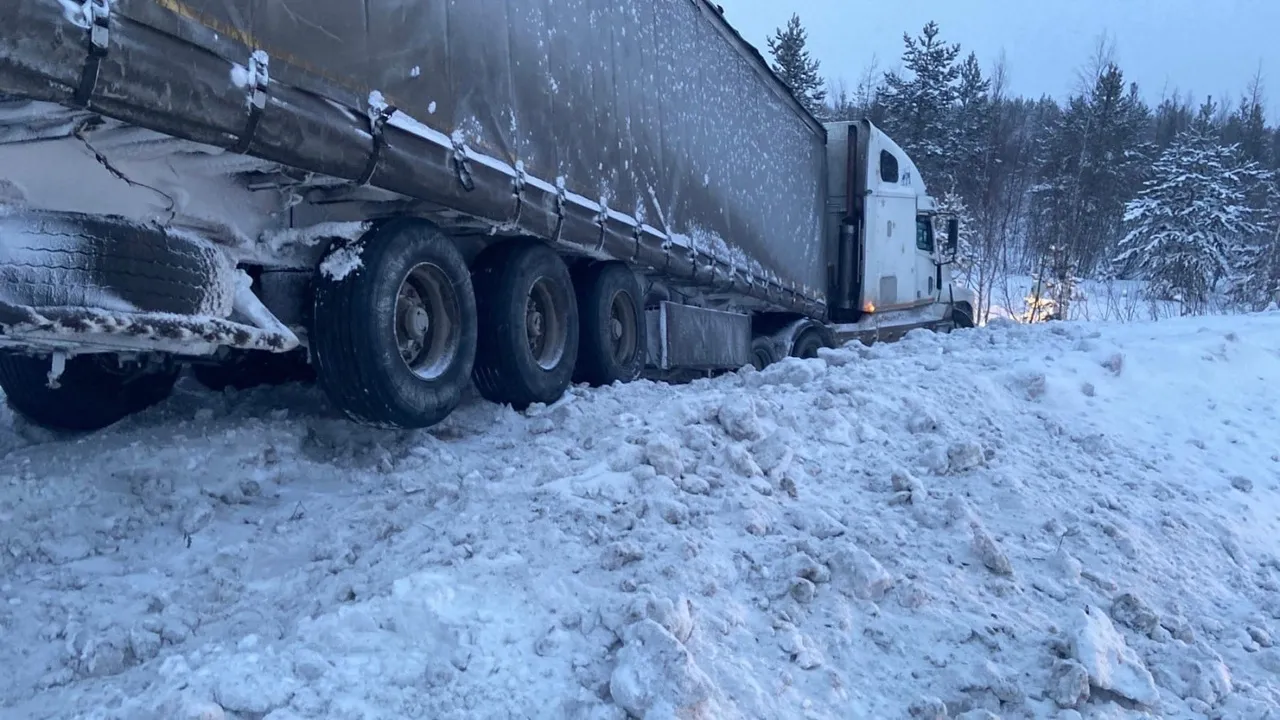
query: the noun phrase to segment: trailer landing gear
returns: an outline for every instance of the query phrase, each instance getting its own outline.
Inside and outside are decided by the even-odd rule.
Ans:
[[[321,264],[315,280],[315,310],[310,342],[318,380],[333,402],[352,419],[368,424],[409,428],[429,427],[441,421],[458,406],[472,370],[477,344],[477,311],[471,276],[464,259],[451,240],[427,224],[411,220],[393,220],[373,228],[352,247],[342,247],[337,252],[354,253],[360,264],[336,279],[325,272],[326,263]]]

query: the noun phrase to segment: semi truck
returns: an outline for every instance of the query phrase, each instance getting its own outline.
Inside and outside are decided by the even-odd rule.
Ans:
[[[60,430],[93,432],[164,400],[187,366],[206,386],[227,387],[311,375],[339,410],[358,422],[393,428],[424,428],[447,418],[472,386],[486,399],[520,408],[556,401],[575,382],[597,385],[756,368],[856,339],[893,338],[913,328],[949,329],[973,324],[973,293],[951,281],[958,222],[940,212],[910,156],[869,121],[822,123],[802,105],[715,5],[704,0],[308,0],[0,0],[0,282],[0,385],[10,407],[33,423]]]

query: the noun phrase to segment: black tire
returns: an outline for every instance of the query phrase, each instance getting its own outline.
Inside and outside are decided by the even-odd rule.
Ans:
[[[802,332],[793,344],[790,356],[805,359],[816,359],[818,355],[818,350],[827,346],[823,333],[814,327]]]
[[[263,351],[235,350],[223,361],[215,364],[198,363],[191,366],[193,377],[203,386],[215,392],[222,392],[229,388],[240,390],[261,386],[280,385],[292,382],[310,382],[315,380],[315,371],[306,361],[305,353],[297,351],[286,353],[274,353]]]
[[[953,324],[956,328],[966,329],[975,327],[974,312],[972,307],[966,302],[953,304],[951,313]]]
[[[574,287],[567,265],[551,248],[541,243],[518,241],[489,249],[479,257],[473,273],[480,321],[484,330],[480,333],[473,376],[477,389],[485,399],[522,410],[535,403],[553,403],[562,396],[572,381],[579,348],[580,322]],[[541,309],[533,322],[545,323],[545,330],[530,339],[530,300]]]
[[[602,387],[617,382],[630,382],[640,377],[647,358],[647,338],[642,291],[634,273],[622,262],[600,262],[588,266],[574,277],[580,323],[579,348],[574,381]]]
[[[317,269],[314,284],[315,306],[310,342],[317,379],[335,405],[354,421],[383,427],[422,428],[439,423],[457,407],[468,384],[476,352],[477,320],[475,298],[467,263],[452,241],[430,225],[414,220],[400,219],[379,224],[353,244],[345,244],[330,252],[355,253],[361,264],[337,279],[329,274],[324,263]],[[426,317],[415,340],[404,324],[407,316],[419,311]]]
[[[171,235],[156,227],[135,224],[119,217],[59,212],[33,211],[0,216],[0,287],[5,287],[8,302],[37,307],[89,307],[120,311],[160,312],[193,315],[229,316],[234,298],[234,263],[213,244],[191,237]]]
[[[47,376],[51,366],[50,358],[5,352],[0,354],[0,385],[11,408],[30,422],[55,431],[88,432],[102,429],[160,402],[169,397],[181,369],[173,368],[157,372],[129,371],[113,366],[114,355],[82,355],[68,359],[57,389],[48,388]]]
[[[768,336],[759,336],[753,339],[751,348],[752,354],[752,365],[758,370],[762,370],[778,361],[777,352],[772,338]]]

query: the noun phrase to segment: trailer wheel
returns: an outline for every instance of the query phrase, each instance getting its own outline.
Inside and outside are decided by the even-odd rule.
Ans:
[[[778,361],[778,357],[773,338],[769,336],[759,336],[753,339],[751,347],[752,357],[752,365],[758,370],[762,370]]]
[[[821,331],[814,327],[801,333],[794,343],[791,352],[792,357],[804,359],[817,359],[818,351],[827,344]]]
[[[640,286],[634,274],[624,263],[604,262],[587,266],[574,280],[580,317],[580,344],[574,381],[600,386],[636,380],[643,370],[647,352],[645,315]]]
[[[358,266],[340,274],[320,263],[314,284],[315,314],[309,338],[318,380],[334,404],[352,419],[366,424],[406,428],[424,428],[442,421],[460,402],[474,362],[477,330],[476,308],[470,275],[463,257],[451,240],[427,224],[410,220],[394,220],[375,227],[354,243],[336,248],[330,255],[359,260]]]
[[[479,338],[473,379],[482,396],[488,400],[522,409],[534,403],[551,403],[560,398],[571,383],[577,359],[580,335],[578,308],[570,272],[562,259],[548,246],[535,242],[517,242],[488,249],[478,260],[473,273],[480,321],[484,329]]]
[[[162,401],[170,395],[180,371],[178,367],[157,370],[121,368],[110,355],[82,355],[67,359],[56,389],[49,387],[47,377],[51,367],[50,358],[6,352],[0,354],[0,385],[11,409],[31,422],[55,431],[86,432],[100,430]]]

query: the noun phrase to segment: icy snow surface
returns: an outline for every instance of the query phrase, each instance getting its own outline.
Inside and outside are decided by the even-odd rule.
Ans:
[[[916,331],[897,344],[845,349],[680,388],[643,383],[573,393],[558,405],[521,414],[473,400],[434,432],[372,432],[333,418],[315,390],[298,386],[218,397],[185,382],[167,404],[83,440],[55,439],[4,414],[0,425],[0,716],[6,718],[270,718],[883,718],[1275,718],[1280,712],[1280,412],[1280,314],[1119,326],[994,326],[942,336]]]

